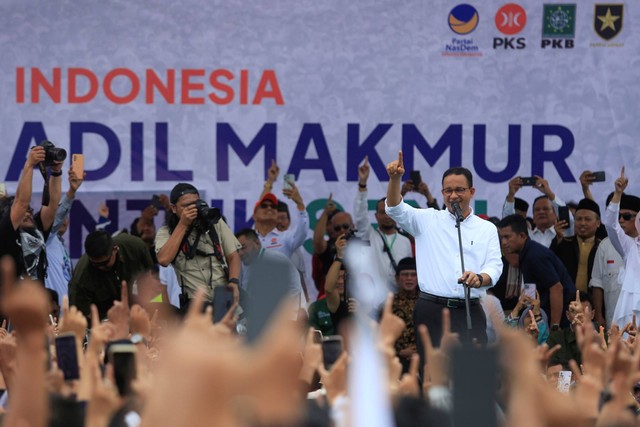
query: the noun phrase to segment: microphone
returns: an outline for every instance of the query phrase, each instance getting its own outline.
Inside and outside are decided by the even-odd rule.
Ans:
[[[452,202],[451,206],[457,222],[461,222],[465,219],[464,218],[462,211],[458,202]]]

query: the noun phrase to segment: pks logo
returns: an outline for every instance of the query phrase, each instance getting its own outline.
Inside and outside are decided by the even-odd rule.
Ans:
[[[469,34],[475,30],[479,22],[479,15],[476,9],[472,6],[468,4],[459,4],[450,11],[448,20],[451,30],[457,34],[464,35]]]
[[[607,41],[611,40],[617,36],[622,29],[623,23],[624,4],[596,4],[594,14],[594,29],[597,35]]]
[[[497,12],[495,16],[495,23],[498,30],[505,35],[515,35],[521,32],[525,27],[527,20],[527,16],[525,10],[520,5],[513,3],[508,3],[501,7]]]

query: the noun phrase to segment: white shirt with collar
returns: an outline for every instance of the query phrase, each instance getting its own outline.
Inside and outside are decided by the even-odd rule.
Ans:
[[[457,231],[455,218],[448,210],[418,209],[402,202],[392,208],[385,204],[386,213],[395,220],[397,224],[415,237],[417,271],[420,291],[442,297],[464,298],[464,286],[456,282],[462,273]],[[498,232],[493,224],[474,215],[473,211],[461,224],[461,231],[465,270],[486,274],[491,277],[492,285],[496,283],[502,272],[503,267]],[[487,287],[471,289],[471,297],[485,296]]]
[[[389,256],[385,249],[385,245],[387,245],[396,265],[404,258],[413,256],[411,241],[405,236],[397,232],[388,235],[384,234],[379,230],[374,229],[370,221],[368,211],[368,191],[358,191],[355,202],[354,211],[355,223],[359,236],[362,235],[362,238],[369,241],[371,245],[371,252],[375,258],[374,262],[379,271],[379,277],[387,282],[387,286],[391,289],[395,289],[396,283],[395,277],[396,273]]]
[[[607,327],[612,324],[615,307],[619,297],[621,289],[621,285],[619,282],[619,274],[623,268],[623,260],[621,256],[614,247],[609,236],[600,242],[596,252],[590,281],[588,286],[603,289],[604,303]]]
[[[534,241],[546,247],[550,247],[556,236],[555,228],[553,226],[543,231],[538,228],[534,228],[533,230],[529,230],[529,237]],[[503,218],[509,215],[515,214],[515,202],[509,202],[505,200],[502,214]],[[556,195],[555,199],[551,201],[556,217],[558,214],[558,207],[567,205]],[[573,216],[570,214],[570,224],[564,234],[567,237],[574,235],[574,223]]]
[[[258,237],[261,243],[263,249],[276,250],[290,257],[296,249],[302,245],[307,237],[307,233],[309,228],[309,218],[306,210],[296,210],[297,214],[297,218],[292,227],[284,231],[279,231],[275,228],[263,236],[258,232]]]

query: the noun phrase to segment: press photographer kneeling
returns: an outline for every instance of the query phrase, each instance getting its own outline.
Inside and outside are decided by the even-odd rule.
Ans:
[[[225,222],[220,220],[220,211],[215,208],[209,208],[205,201],[201,200],[197,189],[190,184],[178,183],[170,193],[171,212],[167,216],[167,223],[158,230],[155,241],[158,263],[164,266],[173,265],[182,291],[180,299],[181,311],[185,313],[190,299],[194,297],[197,289],[203,289],[206,295],[205,300],[211,304],[215,298],[226,299],[232,295],[234,303],[239,301],[239,279],[241,261],[238,252],[240,244]],[[214,313],[218,318],[221,313]]]

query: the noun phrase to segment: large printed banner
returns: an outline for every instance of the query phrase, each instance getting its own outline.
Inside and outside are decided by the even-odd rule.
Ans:
[[[1,51],[0,72],[0,178],[13,193],[29,147],[47,138],[72,153],[84,153],[87,175],[72,214],[71,245],[73,258],[81,254],[83,237],[95,222],[98,202],[107,200],[117,229],[127,227],[153,193],[168,193],[176,182],[191,182],[205,193],[208,201],[220,207],[235,230],[250,225],[252,210],[272,159],[276,159],[282,174],[293,173],[312,217],[317,216],[329,194],[349,211],[357,190],[357,168],[367,156],[370,165],[369,196],[373,201],[386,193],[386,165],[403,149],[407,172],[418,169],[440,202],[441,175],[448,167],[462,165],[474,171],[477,212],[499,216],[509,180],[515,176],[542,175],[564,201],[582,198],[578,177],[583,170],[606,171],[606,182],[592,185],[593,194],[602,204],[623,164],[630,179],[629,193],[640,194],[640,121],[638,117],[640,49],[640,6],[636,2],[622,3],[522,1],[514,4],[487,0],[461,4],[447,0],[389,2],[385,0],[281,0],[273,2],[224,1],[138,2],[41,2],[13,0],[0,4]],[[517,195],[531,201],[540,192],[525,187]],[[34,178],[34,191],[40,191],[42,178]],[[425,206],[425,199],[414,193],[416,203]]]

